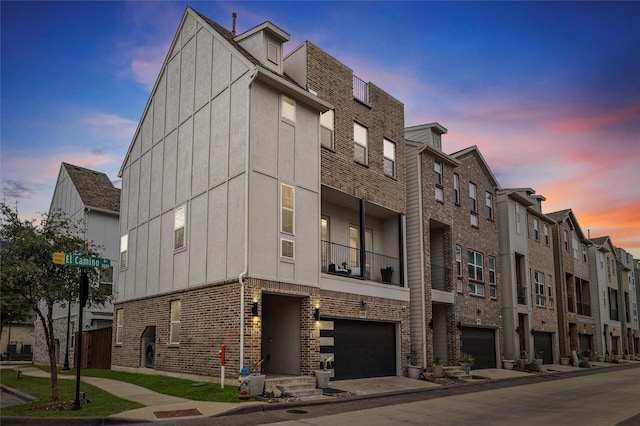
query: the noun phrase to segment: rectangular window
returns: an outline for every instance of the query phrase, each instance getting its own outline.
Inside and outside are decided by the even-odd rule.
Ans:
[[[458,279],[457,282],[457,290],[459,293],[463,293],[463,283],[462,279]]]
[[[320,118],[321,128],[321,144],[326,147],[333,148],[334,144],[334,110],[329,110],[324,113],[322,113]]]
[[[564,242],[565,250],[568,251],[569,249],[568,232],[569,231],[565,230],[563,232],[564,238]]]
[[[493,197],[491,193],[487,192],[486,192],[485,196],[486,202],[486,212],[487,218],[492,220],[494,218],[493,207]]]
[[[123,337],[124,315],[124,310],[122,309],[118,309],[116,313],[116,344],[122,344],[123,342]]]
[[[547,246],[550,245],[549,227],[546,223],[544,226],[544,233],[545,243]]]
[[[294,235],[295,225],[295,217],[294,213],[295,209],[295,189],[291,186],[285,184],[281,184],[281,232]]]
[[[609,288],[609,301],[610,319],[618,321],[619,319],[617,294],[618,294],[617,290],[615,290],[611,288]]]
[[[539,223],[537,218],[535,218],[533,219],[534,237],[536,241],[539,241]]]
[[[469,185],[469,193],[470,211],[473,212],[477,212],[477,190],[476,185],[470,182]]]
[[[329,218],[322,215],[321,220],[321,228],[322,254],[321,252],[322,260],[322,271],[327,273],[329,262],[330,262],[329,255],[329,246],[330,248],[329,239]]]
[[[107,268],[103,268],[99,270],[100,276],[100,288],[104,294],[112,295],[113,277],[113,267],[109,267]]]
[[[471,213],[470,216],[470,224],[475,227],[479,227],[479,222],[478,215],[474,213]]]
[[[177,250],[185,248],[186,244],[185,232],[186,228],[186,205],[183,205],[175,209],[174,214],[174,250]]]
[[[490,297],[493,299],[497,299],[497,287],[495,286],[490,286]]]
[[[584,244],[582,244],[582,254],[583,262],[587,263],[587,246]]]
[[[459,176],[458,174],[454,174],[454,181],[453,179],[454,185],[454,199],[455,203],[459,205],[460,203],[460,197],[459,180]]]
[[[549,308],[553,308],[554,307],[553,298],[553,282],[552,275],[548,273],[547,278],[548,297],[549,303]]]
[[[281,113],[282,117],[290,121],[295,122],[295,101],[285,96],[282,96],[282,109]]]
[[[280,256],[283,257],[293,259],[295,258],[295,245],[294,241],[282,238],[281,239],[281,252]]]
[[[362,164],[368,164],[368,129],[360,124],[354,122],[354,160]]]
[[[170,327],[170,344],[178,344],[180,340],[181,316],[181,301],[179,300],[172,301],[170,306],[171,310]]]
[[[468,268],[469,278],[474,280],[483,281],[483,254],[472,250],[468,250]]]
[[[435,199],[438,201],[443,202],[444,200],[444,195],[443,188],[439,186],[436,186],[435,189]]]
[[[126,235],[121,236],[120,249],[120,269],[124,269],[127,268],[128,264],[128,234],[124,234]]]
[[[383,169],[384,167],[384,172],[387,176],[396,177],[396,145],[394,142],[384,139],[383,142],[383,148],[384,162]]]
[[[482,296],[484,296],[485,292],[485,286],[482,284],[471,282],[470,281],[469,286],[470,294]]]
[[[456,259],[456,273],[458,277],[462,277],[462,250],[461,246],[457,245],[456,246],[456,255],[455,253]]]
[[[544,280],[545,278],[543,273],[538,271],[534,271],[534,277],[536,292],[536,302],[537,306],[545,307],[545,284]]]
[[[436,185],[442,185],[443,180],[442,179],[442,164],[439,160],[435,160],[434,165],[434,169],[435,181]]]
[[[496,266],[495,257],[489,255],[488,260],[489,281],[490,284],[496,284]]]
[[[516,204],[515,209],[515,219],[516,225],[515,223],[516,229],[516,233],[519,234],[521,233],[521,217],[520,210],[521,210],[520,206]]]
[[[578,242],[576,238],[572,238],[573,257],[574,257],[575,260],[579,260],[578,247]]]

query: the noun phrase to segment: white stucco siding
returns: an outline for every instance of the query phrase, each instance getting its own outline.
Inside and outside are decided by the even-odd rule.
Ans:
[[[119,219],[120,227],[120,235],[123,235],[127,234],[129,226],[128,225],[129,195],[129,166],[123,169],[121,176],[121,186],[120,209],[120,215]]]
[[[247,90],[249,82],[249,76],[245,69],[245,75],[231,85],[230,108],[230,130],[228,158],[229,164],[229,177],[234,176],[246,170],[246,155],[247,143],[248,101]]]
[[[74,219],[82,219],[84,216],[84,205],[71,179],[65,169],[61,166],[50,208],[50,212],[61,211],[68,217]]]
[[[137,223],[145,223],[149,218],[150,189],[151,173],[151,160],[152,154],[150,150],[147,150],[142,156],[140,160],[140,185],[138,201],[138,218]]]
[[[168,133],[177,127],[178,123],[179,92],[180,82],[180,54],[176,55],[169,62],[166,69],[167,78],[166,103],[165,115],[166,119],[165,134]]]
[[[143,119],[140,131],[141,135],[141,154],[146,152],[152,147],[153,133],[152,135],[153,130],[154,114],[154,108],[149,108],[146,113]]]
[[[213,54],[215,59],[212,64],[211,83],[212,97],[215,97],[222,92],[227,89],[231,80],[231,60],[232,56],[231,51],[227,48],[225,44],[216,38],[213,42]],[[197,72],[201,72],[199,68]]]
[[[159,292],[161,293],[171,291],[173,288],[173,269],[174,264],[173,259],[174,255],[173,246],[173,238],[174,214],[172,210],[163,214],[161,218],[160,243],[160,269]],[[151,289],[152,285],[147,287]]]
[[[252,276],[275,279],[278,275],[278,258],[277,253],[279,246],[279,186],[277,178],[258,172],[253,172],[251,180],[250,219],[250,252],[249,273]]]
[[[213,37],[206,31],[199,31],[197,35],[196,61],[195,86],[196,87],[194,104],[196,111],[211,99],[211,78],[213,46]]]
[[[191,184],[192,196],[197,196],[203,193],[208,188],[209,168],[210,124],[210,107],[208,103],[196,113],[194,117],[193,142],[193,151],[195,154],[193,157],[192,172],[191,176],[192,180]]]
[[[163,144],[158,144],[153,147],[151,154],[151,168],[150,189],[149,212],[149,216],[152,218],[156,217],[161,213],[163,196],[163,164],[164,148]]]
[[[154,114],[153,127],[153,144],[160,142],[165,135],[165,120],[166,98],[166,74],[163,74],[159,79],[153,98],[153,110]]]
[[[208,224],[207,219],[208,197],[207,192],[193,199],[190,204],[190,210],[188,223],[190,228],[197,231],[190,233],[188,248],[190,254],[189,271],[189,286],[205,283],[206,279],[207,246]]]
[[[227,277],[237,277],[244,269],[244,261],[245,239],[244,235],[245,213],[245,183],[246,175],[242,174],[235,178],[229,180],[228,187],[228,207],[227,218],[228,224],[227,247]]]
[[[296,187],[296,209],[295,213],[296,231],[295,239],[296,243],[295,250],[296,248],[295,273],[294,278],[296,283],[318,286],[320,278],[320,211],[319,207],[320,199],[320,194],[316,191],[312,191],[300,186]]]
[[[160,274],[160,254],[162,249],[161,244],[161,217],[158,216],[149,221],[148,235],[149,237],[148,248],[147,271],[147,284],[146,291],[150,294],[155,294],[159,292]]]
[[[135,227],[138,223],[138,209],[140,185],[140,161],[134,161],[129,168],[128,205],[128,212],[124,213],[128,215],[128,224],[129,228]]]
[[[295,176],[294,154],[296,149],[296,128],[282,119],[279,131],[277,153],[278,151],[278,176],[286,182],[292,182],[296,181]]]
[[[193,120],[190,118],[180,125],[178,134],[177,161],[177,168],[176,191],[175,204],[181,204],[187,201],[191,196],[192,165],[193,147]],[[195,154],[200,156],[200,153]]]
[[[294,154],[294,166],[295,180],[298,185],[308,188],[314,191],[320,191],[320,159],[319,132],[319,113],[304,107],[299,103],[296,109],[296,128]]]
[[[136,289],[135,264],[131,260],[136,258],[137,237],[137,229],[129,230],[128,239],[128,256],[129,262],[126,268],[119,273],[119,299],[130,299],[136,297]]]
[[[228,214],[228,197],[227,195],[228,185],[224,183],[212,189],[208,192],[208,200],[207,223],[208,227],[207,242],[207,264],[206,279],[210,282],[220,280],[227,276],[227,252],[228,224],[227,220]]]
[[[194,93],[195,81],[195,68],[196,46],[195,38],[191,38],[182,49],[181,53],[180,86],[180,111],[179,118],[181,123],[193,114]]]
[[[276,176],[278,171],[278,154],[279,150],[277,146],[278,129],[280,112],[279,107],[279,96],[275,94],[272,90],[262,85],[257,84],[252,87],[252,102],[251,118],[253,125],[251,133],[251,165],[252,169],[272,176]]]
[[[228,161],[229,153],[230,128],[229,107],[231,90],[228,88],[222,92],[218,94],[211,100],[211,108],[209,162],[209,186],[214,187],[227,180],[229,175],[229,165]]]
[[[138,298],[147,294],[146,284],[147,282],[147,270],[148,250],[147,252],[149,238],[148,231],[148,223],[146,222],[137,227],[136,249],[135,252],[135,283],[143,283],[146,285],[135,285],[135,293]]]
[[[177,144],[177,132],[174,131],[165,138],[164,145],[164,159],[162,193],[162,210],[165,211],[175,206],[176,190]]]

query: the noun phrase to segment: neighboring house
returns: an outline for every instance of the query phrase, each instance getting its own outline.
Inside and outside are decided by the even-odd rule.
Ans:
[[[529,359],[540,357],[546,365],[559,362],[556,289],[554,277],[554,264],[552,227],[555,223],[552,219],[542,213],[541,203],[546,199],[530,188],[517,188],[498,190],[498,214],[499,218],[502,307],[504,330],[504,355],[506,359],[519,359],[524,351]]]
[[[558,332],[561,357],[569,357],[574,350],[588,355],[591,360],[595,359],[595,346],[594,342],[595,328],[595,323],[591,310],[591,289],[587,248],[590,243],[583,233],[575,216],[571,209],[546,214],[556,222],[553,228],[554,255],[556,292],[557,292],[556,302],[558,318]]]
[[[10,359],[31,360],[33,357],[33,350],[35,342],[34,327],[35,314],[31,313],[24,321],[7,324],[2,326],[2,332],[0,336],[0,355],[3,360]]]
[[[636,299],[636,305],[631,308],[635,310],[636,314],[640,315],[638,304],[640,304],[640,260],[634,258],[634,284]],[[634,336],[633,340],[634,348],[634,353],[640,357],[640,323],[638,326],[634,331]],[[640,322],[640,317],[638,321]]]
[[[621,337],[622,335],[622,354],[626,355],[635,353],[634,342],[634,331],[638,329],[638,320],[637,303],[634,285],[634,263],[632,255],[622,248],[615,247],[618,278],[619,299],[621,308],[621,315],[620,320],[622,324]]]
[[[318,368],[323,357],[334,356],[331,366],[336,378],[400,375],[408,348],[409,292],[404,285],[404,210],[403,105],[368,82],[354,94],[352,71],[310,43],[304,43],[283,60],[283,45],[290,35],[268,21],[238,36],[187,7],[121,169],[122,187],[120,290],[115,308],[116,328],[113,337],[113,369],[152,368],[170,374],[220,376],[220,348],[225,345],[228,372],[263,359],[262,371],[275,374],[308,375]],[[394,270],[390,277],[381,271],[389,264]],[[386,140],[397,145],[388,153]]]
[[[500,362],[501,346],[501,294],[499,290],[500,274],[498,262],[499,248],[496,206],[496,191],[499,185],[477,147],[473,146],[450,155],[442,152],[442,135],[448,131],[437,122],[405,128],[407,172],[407,230],[408,278],[411,291],[411,347],[421,365],[428,365],[436,355],[447,364],[457,364],[461,352],[471,353],[475,358],[475,368],[496,368]]]
[[[59,211],[72,220],[83,220],[85,228],[84,239],[99,248],[102,257],[111,260],[111,268],[101,271],[101,284],[111,287],[113,293],[117,294],[117,275],[113,271],[118,269],[119,249],[119,233],[120,189],[115,188],[106,174],[62,162],[50,206],[50,213]],[[79,331],[78,314],[78,305],[74,302],[69,306],[55,305],[53,314],[56,343],[56,358],[59,364],[64,364],[67,346],[67,333],[70,337],[69,346],[69,364],[74,365],[74,336]],[[113,306],[111,302],[100,306],[85,306],[83,313],[83,332],[111,327],[113,316]],[[39,319],[36,319],[35,326],[36,339],[34,358],[35,363],[49,364],[49,360],[43,327]],[[85,362],[91,363],[90,357],[85,357]]]
[[[615,248],[609,236],[591,238],[591,244],[588,248],[591,285],[592,312],[595,323],[595,349],[598,357],[618,356],[621,352],[620,331],[622,327],[620,320],[619,289],[618,284]]]

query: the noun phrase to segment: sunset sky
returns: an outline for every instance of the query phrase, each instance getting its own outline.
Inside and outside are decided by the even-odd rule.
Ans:
[[[307,39],[352,68],[358,77],[374,83],[405,104],[406,126],[438,122],[449,130],[443,138],[443,151],[450,153],[477,144],[502,187],[529,187],[545,197],[544,213],[572,208],[584,233],[594,237],[610,235],[614,244],[640,256],[640,2],[180,2],[166,1],[62,2],[0,2],[1,10],[1,170],[3,200],[17,206],[22,217],[36,217],[48,211],[61,161],[101,171],[118,183],[118,171],[187,4],[230,30],[232,12],[236,12],[238,34],[268,20],[292,35],[284,54]]]

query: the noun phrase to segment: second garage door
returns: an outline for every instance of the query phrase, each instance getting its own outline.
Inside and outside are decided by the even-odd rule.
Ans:
[[[346,379],[387,376],[396,376],[395,324],[391,323],[348,320],[323,320],[323,323],[330,323],[334,326],[321,330],[321,337],[326,337],[321,348],[321,353],[334,353],[334,358],[332,365],[335,379]],[[333,346],[326,344],[331,342]]]
[[[494,329],[467,327],[463,327],[461,339],[461,352],[470,354],[475,357],[475,361],[473,365],[473,369],[496,368],[495,335]]]

